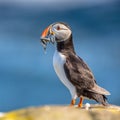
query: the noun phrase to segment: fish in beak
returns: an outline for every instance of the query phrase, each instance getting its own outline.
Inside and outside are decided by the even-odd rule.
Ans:
[[[51,26],[48,27],[42,32],[40,40],[42,45],[44,49],[44,51],[46,51],[47,43],[51,43],[54,44],[55,40],[55,36],[53,31],[51,30]]]

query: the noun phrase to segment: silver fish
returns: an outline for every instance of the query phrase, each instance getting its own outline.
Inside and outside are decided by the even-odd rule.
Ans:
[[[44,38],[41,38],[41,43],[43,47],[45,52],[46,52],[47,44],[48,43],[50,43],[54,44],[55,42],[55,37],[51,35],[48,36]]]

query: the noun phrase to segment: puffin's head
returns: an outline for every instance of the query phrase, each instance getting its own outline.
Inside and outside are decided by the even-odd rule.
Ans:
[[[57,42],[61,42],[65,41],[70,37],[72,32],[70,28],[67,24],[59,22],[55,23],[54,23],[47,27],[42,33],[41,38],[41,42],[44,48],[46,48],[47,43],[50,42],[52,43]]]

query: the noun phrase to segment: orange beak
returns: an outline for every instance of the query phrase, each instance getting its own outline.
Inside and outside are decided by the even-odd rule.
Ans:
[[[41,36],[40,40],[41,38],[41,43],[45,50],[46,50],[47,43],[49,42],[54,43],[55,38],[54,35],[54,34],[51,29],[51,26],[49,26],[42,32]]]
[[[47,42],[50,42],[50,38],[48,37],[49,35],[49,31],[50,27],[48,27],[42,32],[41,36],[40,40],[41,38],[41,43],[45,50],[46,50]]]
[[[49,27],[48,27],[42,32],[41,37],[44,38],[48,35],[49,29]]]

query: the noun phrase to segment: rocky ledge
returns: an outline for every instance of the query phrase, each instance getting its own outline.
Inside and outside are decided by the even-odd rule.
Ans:
[[[31,107],[27,108],[13,111],[6,113],[5,113],[0,116],[0,120],[120,120],[120,107],[118,106],[111,105],[107,107],[106,107],[99,105],[92,105],[87,107],[90,107],[88,108],[86,107],[80,108],[68,106],[49,106]]]

